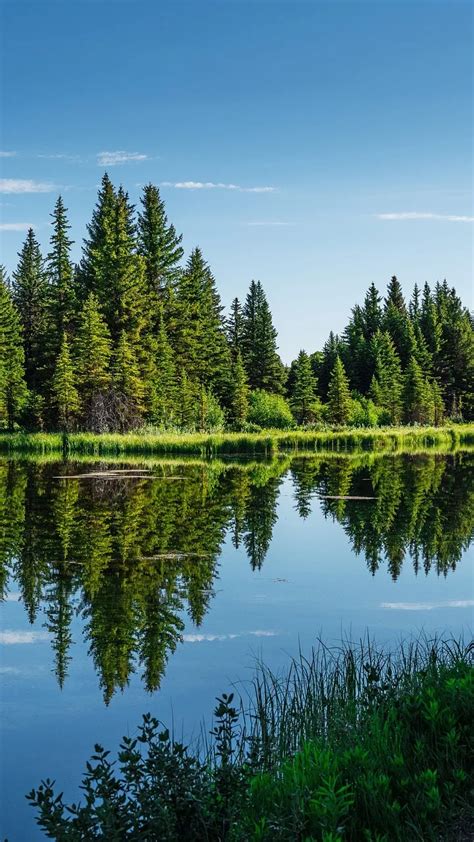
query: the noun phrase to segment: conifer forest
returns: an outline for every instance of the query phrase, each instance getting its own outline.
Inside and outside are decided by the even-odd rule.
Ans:
[[[146,185],[136,209],[122,187],[116,188],[104,174],[78,265],[71,260],[72,232],[63,198],[59,196],[53,209],[49,243],[41,247],[33,229],[29,229],[11,278],[2,268],[0,284],[0,426],[6,430],[120,432],[143,430],[180,432],[232,430],[252,432],[268,428],[316,427],[320,425],[366,427],[433,424],[474,419],[474,337],[472,316],[447,280],[416,284],[408,301],[395,274],[383,293],[373,281],[351,310],[347,326],[339,336],[331,330],[323,348],[302,349],[288,367],[279,357],[277,332],[266,291],[258,280],[251,281],[246,298],[224,307],[212,270],[198,246],[185,256],[181,236],[169,220],[158,187]]]

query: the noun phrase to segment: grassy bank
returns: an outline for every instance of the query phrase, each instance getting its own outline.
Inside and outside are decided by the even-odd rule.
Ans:
[[[70,435],[67,440],[67,449],[70,454],[82,454],[112,456],[132,454],[155,455],[189,454],[208,458],[217,455],[273,455],[280,452],[377,450],[394,451],[420,449],[437,447],[450,450],[474,444],[474,423],[441,427],[408,427],[371,429],[351,428],[330,431],[285,431],[271,430],[248,434],[232,433],[204,434],[109,434],[99,435],[80,433]],[[64,449],[64,441],[61,434],[30,433],[0,433],[0,453],[61,453]]]
[[[116,763],[99,745],[83,778],[84,804],[66,806],[49,780],[29,795],[40,825],[50,838],[61,840],[107,839],[128,840],[158,839],[173,842],[268,840],[336,842],[340,840],[451,840],[472,838],[474,767],[474,683],[472,651],[460,642],[422,641],[403,646],[392,656],[367,643],[334,650],[319,646],[308,659],[299,657],[285,674],[276,675],[261,666],[239,710],[232,695],[218,699],[211,739],[204,756],[178,743],[148,714],[135,737],[124,738]]]

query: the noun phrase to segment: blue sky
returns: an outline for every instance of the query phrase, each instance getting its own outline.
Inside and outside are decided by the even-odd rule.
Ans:
[[[226,306],[234,296],[244,297],[251,278],[261,279],[270,300],[285,361],[291,360],[302,346],[311,351],[321,346],[330,329],[342,330],[351,308],[373,280],[383,292],[390,275],[397,274],[407,292],[414,284],[447,279],[471,306],[473,257],[472,148],[473,93],[472,89],[473,5],[469,2],[398,2],[278,1],[148,2],[85,0],[78,2],[2,0],[2,58],[0,222],[2,261],[12,270],[28,224],[33,224],[45,252],[49,237],[49,214],[58,192],[63,192],[73,226],[76,259],[104,169],[137,200],[143,182],[160,184],[170,218],[183,234],[186,251],[199,243],[210,263]]]

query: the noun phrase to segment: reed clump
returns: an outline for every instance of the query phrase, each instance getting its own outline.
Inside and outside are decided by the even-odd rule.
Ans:
[[[66,805],[49,779],[27,796],[37,811],[38,824],[54,839],[81,839],[168,840],[172,842],[272,840],[318,842],[463,839],[472,838],[474,767],[474,690],[473,647],[459,641],[419,639],[402,645],[392,654],[368,641],[330,649],[320,644],[307,658],[300,654],[284,672],[276,674],[261,664],[250,687],[240,690],[240,705],[232,693],[218,697],[214,721],[205,749],[187,747],[177,741],[148,713],[134,737],[124,737],[116,761],[98,744],[81,783],[85,796],[83,804]]]

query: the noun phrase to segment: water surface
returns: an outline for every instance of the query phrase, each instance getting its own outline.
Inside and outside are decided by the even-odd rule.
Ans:
[[[367,633],[388,644],[422,629],[427,633],[471,634],[473,598],[472,555],[469,549],[473,531],[474,489],[471,454],[445,456],[430,454],[419,456],[368,455],[280,458],[272,462],[139,461],[135,463],[0,461],[0,553],[1,793],[0,836],[14,842],[32,842],[41,838],[23,794],[45,776],[56,778],[68,797],[77,798],[81,770],[96,740],[113,748],[124,733],[133,733],[142,713],[149,710],[187,736],[198,730],[203,716],[209,716],[216,695],[251,674],[256,656],[279,668],[299,646],[307,651],[319,635],[326,643]]]

